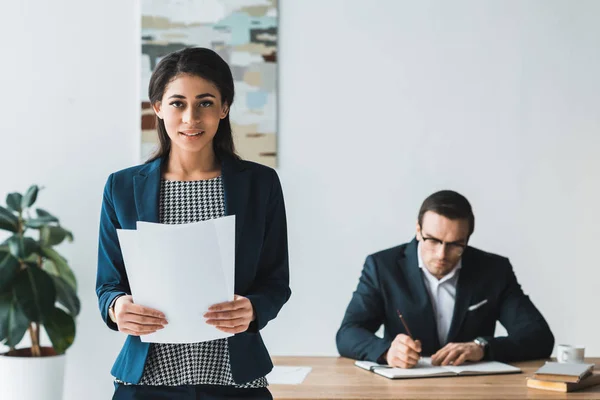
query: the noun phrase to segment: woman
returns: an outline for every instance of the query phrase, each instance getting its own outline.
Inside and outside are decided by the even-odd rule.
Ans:
[[[193,399],[226,398],[271,399],[265,376],[273,367],[259,332],[276,315],[290,296],[285,208],[279,179],[273,169],[242,160],[235,154],[229,115],[234,96],[233,78],[227,63],[211,49],[189,48],[167,55],[158,63],[149,83],[149,97],[157,118],[160,147],[156,155],[143,165],[130,168],[111,174],[105,187],[100,224],[98,269],[96,289],[102,316],[109,328],[129,334],[111,372],[115,379],[115,399]],[[223,216],[236,215],[236,268],[234,301],[212,306],[204,316],[207,323],[235,336],[203,343],[177,344],[142,343],[139,337],[161,329],[168,323],[161,312],[133,302],[115,229],[135,229],[137,221],[159,222],[168,224],[189,223]]]

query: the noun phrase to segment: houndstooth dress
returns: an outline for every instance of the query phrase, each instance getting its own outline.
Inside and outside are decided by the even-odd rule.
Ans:
[[[169,386],[192,385],[226,385],[241,388],[260,388],[269,385],[264,377],[239,385],[235,383],[232,377],[228,344],[227,339],[219,339],[207,342],[186,344],[173,344],[151,343],[143,374],[139,383],[141,385],[160,385]],[[224,216],[224,194],[221,176],[209,180],[191,181],[176,181],[162,180],[160,194],[160,222],[166,224],[176,224],[189,223],[216,218]]]

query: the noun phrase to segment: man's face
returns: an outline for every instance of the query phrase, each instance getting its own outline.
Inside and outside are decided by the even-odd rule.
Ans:
[[[465,219],[460,219],[452,220],[431,211],[429,211],[424,214],[421,227],[417,221],[417,238],[421,243],[421,257],[426,267],[430,273],[439,279],[451,272],[458,262],[467,244],[469,235],[469,222]]]

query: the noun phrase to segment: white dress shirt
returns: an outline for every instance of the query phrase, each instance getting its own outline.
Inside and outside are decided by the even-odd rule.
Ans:
[[[457,264],[452,271],[439,280],[433,275],[429,271],[426,267],[421,256],[422,247],[420,242],[418,248],[418,264],[422,271],[424,278],[425,286],[432,304],[436,322],[439,341],[442,348],[447,342],[447,338],[451,323],[454,311],[456,295],[456,289],[460,270],[462,266],[462,258]]]

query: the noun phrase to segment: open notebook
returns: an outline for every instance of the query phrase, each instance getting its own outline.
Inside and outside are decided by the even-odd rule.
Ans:
[[[432,377],[465,376],[468,375],[482,375],[518,373],[522,371],[518,368],[507,364],[492,361],[488,362],[468,363],[458,366],[433,366],[429,357],[422,357],[416,366],[410,369],[394,368],[384,365],[366,361],[356,361],[355,365],[363,369],[371,371],[375,373],[391,379],[423,378]]]

